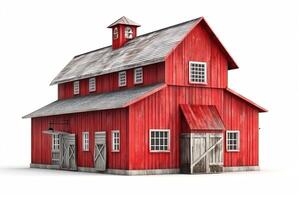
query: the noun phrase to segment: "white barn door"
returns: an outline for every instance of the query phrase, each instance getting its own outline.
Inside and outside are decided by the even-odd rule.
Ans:
[[[94,166],[97,171],[105,171],[106,169],[106,133],[104,132],[96,132],[95,134],[95,138],[94,155]]]

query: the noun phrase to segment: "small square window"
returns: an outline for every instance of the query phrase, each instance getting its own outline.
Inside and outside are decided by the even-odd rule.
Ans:
[[[74,81],[73,84],[73,93],[74,95],[78,95],[80,92],[80,87],[79,83],[81,82],[77,81]]]
[[[127,82],[126,77],[126,71],[121,71],[123,72],[119,72],[119,87],[121,87],[126,86]]]
[[[191,62],[193,61],[189,62],[189,82],[193,84],[206,84],[207,82],[207,67],[205,62]]]
[[[150,151],[153,152],[168,152],[170,148],[169,145],[170,130],[168,129],[157,130],[155,129],[150,129],[150,140],[149,138],[150,146]]]

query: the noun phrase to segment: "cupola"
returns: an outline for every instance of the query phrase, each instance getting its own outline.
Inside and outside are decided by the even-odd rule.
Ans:
[[[107,27],[112,29],[112,47],[113,49],[117,49],[123,46],[124,46],[124,44],[130,40],[135,38],[137,35],[137,27],[141,26],[140,25],[124,16],[122,17],[113,23],[109,26]]]

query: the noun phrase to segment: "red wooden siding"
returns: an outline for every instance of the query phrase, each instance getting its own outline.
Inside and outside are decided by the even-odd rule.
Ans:
[[[150,85],[156,83],[164,82],[165,73],[164,70],[164,62],[155,64],[143,67],[143,83],[135,85],[134,82],[134,69],[127,70],[127,86],[119,88],[118,83],[118,72],[99,76],[96,77],[96,91],[92,93],[101,93],[115,91],[121,89],[131,88],[137,86],[143,86]],[[73,82],[63,83],[58,85],[58,99],[64,99],[73,97]],[[80,80],[80,96],[89,95],[88,86],[88,79]]]
[[[122,47],[128,40],[131,40],[125,37],[125,30],[126,26],[129,26],[127,25],[119,24],[113,27],[112,28],[112,48],[115,49]],[[117,39],[114,39],[114,36],[113,31],[115,27],[117,27],[119,32],[119,35]],[[135,38],[137,34],[137,28],[136,26],[132,26],[128,25],[132,28],[133,34],[133,38]]]
[[[179,168],[179,141],[180,135],[183,131],[184,119],[179,107],[180,104],[215,105],[223,119],[225,117],[224,123],[227,129],[236,129],[240,130],[241,138],[241,151],[237,153],[225,153],[225,166],[252,165],[258,165],[258,123],[257,125],[258,114],[257,110],[240,100],[227,94],[224,97],[224,90],[220,89],[169,86],[141,101],[134,104],[129,107],[129,169],[148,169],[171,168]],[[150,153],[149,148],[149,129],[170,129],[170,152],[156,153]],[[230,105],[229,104],[228,98],[232,98]],[[225,97],[225,104],[222,103]]]
[[[224,101],[223,120],[227,130],[240,130],[240,152],[227,152],[224,148],[224,166],[256,166],[259,164],[258,131],[259,133],[258,117],[259,111],[247,103],[239,98],[227,92],[224,92]]]
[[[207,63],[207,85],[198,85],[192,84],[195,86],[202,87],[223,88],[227,88],[227,68],[228,66],[226,58],[224,54],[215,40],[212,35],[207,32],[203,24],[198,24],[186,37],[174,50],[166,59],[166,80],[167,84],[176,85],[186,86],[191,85],[189,82],[189,61],[198,61]]]
[[[112,110],[93,112],[64,115],[47,117],[35,118],[32,119],[32,154],[31,161],[32,163],[47,164],[51,164],[51,136],[41,132],[49,128],[48,124],[52,121],[57,122],[62,122],[66,120],[70,121],[68,126],[54,125],[53,129],[70,132],[76,134],[77,154],[77,165],[80,167],[94,167],[93,161],[94,149],[94,133],[98,131],[106,131],[107,139],[107,167],[111,169],[128,169],[128,109],[118,109],[116,110]],[[112,152],[111,130],[120,130],[120,152]],[[82,132],[87,131],[89,132],[89,151],[86,152],[82,151]]]

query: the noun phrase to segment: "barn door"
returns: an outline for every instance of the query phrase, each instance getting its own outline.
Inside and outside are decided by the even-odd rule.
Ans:
[[[62,169],[73,170],[77,170],[76,159],[76,149],[75,134],[63,134],[61,139],[62,143],[61,163],[61,167]]]
[[[208,133],[206,134],[191,134],[191,173],[202,173],[219,172],[223,171],[223,135],[221,134],[216,134]]]
[[[181,171],[184,173],[202,173],[219,172],[223,171],[223,134],[201,133],[197,134],[191,133],[193,134],[186,134],[181,137],[181,144],[180,148],[181,156],[180,160],[181,164]]]
[[[105,171],[106,169],[106,133],[104,132],[96,132],[95,135],[95,139],[94,156],[94,166],[96,170],[101,171]]]

